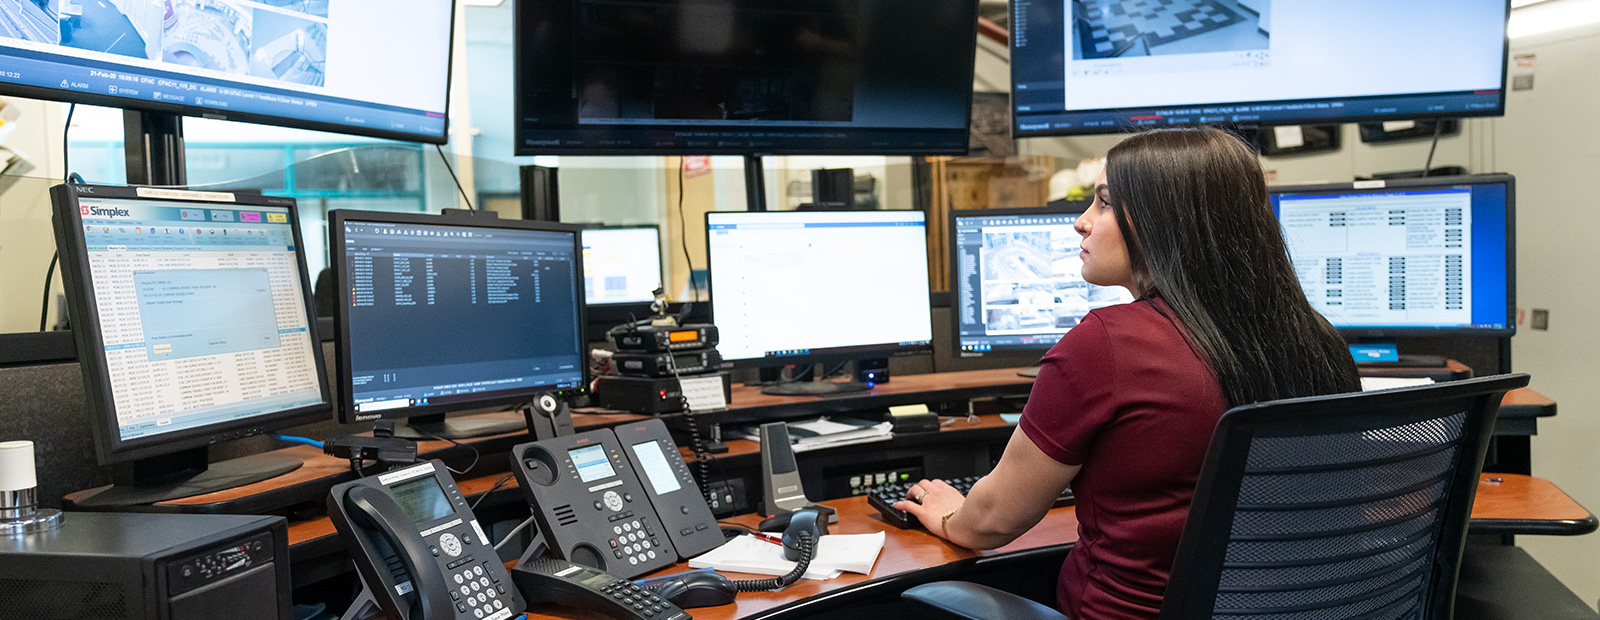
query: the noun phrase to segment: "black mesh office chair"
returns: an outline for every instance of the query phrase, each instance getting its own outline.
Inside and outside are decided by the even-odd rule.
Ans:
[[[1160,620],[1211,618],[1266,620],[1326,620],[1363,618],[1450,619],[1458,570],[1478,477],[1504,392],[1528,385],[1528,375],[1514,374],[1376,392],[1284,400],[1237,407],[1224,414],[1215,429],[1176,556]],[[960,582],[939,582],[908,589],[901,597],[945,617],[1003,620],[1062,619],[1056,610],[999,590]]]

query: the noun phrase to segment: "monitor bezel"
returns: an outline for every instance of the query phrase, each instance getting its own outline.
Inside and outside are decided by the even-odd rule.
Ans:
[[[769,368],[803,364],[840,362],[856,360],[932,354],[934,350],[930,275],[925,268],[923,282],[929,285],[928,309],[929,315],[929,342],[922,345],[904,345],[897,343],[880,343],[833,348],[789,356],[744,358],[736,359],[724,357],[725,362],[736,368]],[[711,221],[713,217],[758,214],[762,217],[792,217],[798,215],[814,215],[818,213],[847,213],[864,214],[889,212],[902,213],[918,213],[922,215],[923,237],[926,238],[928,217],[926,211],[908,209],[863,211],[851,210],[767,211],[711,211],[704,214],[708,303],[712,323],[716,322],[716,299],[711,254]]]
[[[582,266],[581,226],[553,222],[499,218],[493,213],[469,212],[450,215],[336,209],[328,212],[330,267],[334,270],[335,290],[348,290],[351,285],[346,269],[344,225],[348,222],[364,222],[427,226],[444,226],[510,229],[543,232],[569,233],[573,241],[577,311],[575,327],[579,341],[582,378],[579,387],[558,389],[551,386],[536,386],[512,389],[483,399],[389,409],[371,414],[358,415],[354,403],[349,338],[349,304],[341,302],[334,314],[335,380],[339,388],[339,398],[336,404],[338,421],[343,424],[359,424],[384,419],[400,419],[420,416],[480,413],[493,407],[528,403],[540,393],[568,397],[587,393],[591,377],[589,368]]]
[[[522,98],[513,93],[513,154],[519,156],[555,155],[596,156],[604,155],[669,156],[781,156],[789,155],[926,156],[966,156],[970,151],[973,98],[969,89],[965,104],[964,136],[959,147],[946,148],[894,146],[877,149],[865,148],[818,149],[812,148],[722,148],[673,146],[669,147],[574,147],[557,144],[542,144],[536,147],[526,145],[522,137]],[[520,85],[526,82],[521,77],[529,67],[537,67],[538,63],[525,60],[522,48],[522,32],[514,27],[513,56],[513,84]],[[978,2],[971,2],[972,8],[971,30],[963,40],[970,42],[972,53],[963,56],[972,60],[965,64],[965,74],[971,75],[976,67],[978,27]],[[522,2],[513,8],[513,26],[521,23]],[[884,128],[895,133],[906,129],[923,130],[928,128]],[[860,127],[851,127],[848,132],[860,131]]]
[[[1484,336],[1505,337],[1514,336],[1516,329],[1516,264],[1515,179],[1513,175],[1502,173],[1484,173],[1486,174],[1361,181],[1342,183],[1268,186],[1269,195],[1273,197],[1285,193],[1356,192],[1415,189],[1417,188],[1504,184],[1506,192],[1505,209],[1506,258],[1506,328],[1385,326],[1377,327],[1343,327],[1334,325],[1347,340],[1366,340],[1422,336]],[[1275,218],[1279,217],[1276,205],[1272,205]]]
[[[333,407],[306,263],[296,200],[290,198],[226,192],[195,192],[155,188],[161,195],[140,195],[151,188],[62,184],[52,188],[53,216],[69,315],[84,384],[85,401],[98,463],[104,465],[161,456],[280,429],[327,420]],[[128,440],[121,439],[104,350],[104,338],[97,320],[98,306],[92,294],[93,280],[87,256],[87,243],[79,232],[83,226],[79,203],[80,195],[86,197],[161,203],[180,202],[195,204],[286,208],[294,242],[303,310],[313,351],[316,379],[323,402],[195,428],[184,429]]]
[[[662,287],[666,285],[667,260],[664,255],[665,245],[660,237],[661,227],[657,224],[623,224],[619,225],[599,224],[580,224],[582,231],[599,230],[651,230],[655,232],[657,261],[658,261],[657,277]],[[584,304],[588,307],[597,309],[608,308],[632,308],[643,307],[647,311],[654,299],[645,301],[630,301],[606,303],[602,302],[591,303],[585,300]],[[580,232],[580,247],[583,232]]]
[[[958,262],[957,250],[959,234],[957,230],[958,219],[965,217],[1027,216],[1083,215],[1091,203],[1077,202],[1065,207],[1034,207],[991,209],[952,209],[948,218],[946,239],[948,251],[947,273],[948,277],[947,288],[951,295],[951,347],[955,355],[962,358],[973,358],[1025,353],[1041,353],[1053,347],[1055,343],[1043,347],[1011,346],[984,351],[967,352],[961,350],[961,322],[956,278]]]
[[[445,91],[444,108],[441,112],[444,123],[438,135],[402,132],[375,127],[354,126],[268,114],[241,112],[227,109],[152,101],[75,90],[0,82],[0,96],[10,96],[115,108],[123,110],[170,114],[180,116],[266,125],[384,139],[440,145],[448,144],[450,132],[450,101],[449,90],[452,83],[455,44],[456,0],[447,0],[451,7],[445,73],[442,86]],[[183,73],[180,69],[140,68],[140,75],[147,75],[149,71]],[[119,65],[112,69],[119,72],[130,72]],[[365,104],[375,102],[352,100]],[[256,85],[245,85],[257,89]]]
[[[1154,125],[1134,125],[1122,124],[1106,127],[1083,127],[1059,129],[1023,130],[1016,108],[1017,96],[1017,64],[1009,64],[1011,83],[1010,95],[1011,129],[1013,138],[1057,137],[1127,133],[1164,127],[1223,126],[1253,126],[1265,127],[1289,125],[1376,122],[1399,120],[1428,120],[1479,117],[1499,117],[1505,115],[1507,98],[1507,79],[1510,55],[1509,31],[1503,29],[1499,102],[1496,108],[1476,111],[1428,112],[1272,119],[1242,123],[1205,123]],[[1198,102],[1163,106],[1242,105],[1254,105],[1284,103],[1322,99],[1350,100],[1362,97],[1333,97],[1329,98],[1282,99],[1242,102]],[[1142,106],[1121,107],[1071,111],[1085,114],[1137,109]],[[1018,38],[1013,36],[1008,42],[1008,49],[1012,57],[1016,57]],[[1445,94],[1445,92],[1410,93],[1403,96],[1429,97]],[[1508,25],[1512,6],[1508,0],[1505,6],[1505,20]],[[1389,94],[1374,97],[1392,97],[1397,95]]]

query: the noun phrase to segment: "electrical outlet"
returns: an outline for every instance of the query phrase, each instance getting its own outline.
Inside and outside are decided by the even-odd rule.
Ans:
[[[1535,308],[1531,310],[1530,327],[1535,330],[1546,331],[1548,328],[1549,313],[1548,309],[1539,308]]]

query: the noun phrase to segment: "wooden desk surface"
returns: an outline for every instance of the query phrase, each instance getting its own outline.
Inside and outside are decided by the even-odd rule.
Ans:
[[[935,537],[920,529],[903,530],[885,523],[863,496],[825,502],[839,511],[840,521],[830,527],[830,534],[862,534],[886,531],[885,545],[870,574],[845,573],[831,580],[804,579],[782,592],[741,593],[733,604],[688,610],[696,620],[727,620],[757,616],[781,606],[870,581],[972,558],[985,557],[1041,547],[1077,542],[1077,522],[1073,506],[1050,510],[1043,521],[1011,544],[996,550],[978,552],[958,547]],[[574,609],[551,605],[539,605],[529,610],[529,618],[561,618],[590,619],[596,617]],[[680,562],[646,576],[664,575],[689,570],[687,562]],[[755,514],[727,520],[753,526],[761,520]],[[725,572],[732,579],[763,579],[771,576]]]
[[[1473,534],[1511,534],[1578,535],[1595,531],[1600,524],[1594,515],[1551,482],[1541,478],[1516,474],[1482,473],[1474,504],[1469,532]]]

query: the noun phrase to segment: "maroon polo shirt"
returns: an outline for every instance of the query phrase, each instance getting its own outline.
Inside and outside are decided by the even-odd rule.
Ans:
[[[1156,618],[1209,439],[1227,404],[1213,372],[1185,340],[1170,309],[1158,298],[1094,310],[1047,353],[1019,426],[1044,453],[1065,465],[1083,465],[1072,484],[1076,497],[1080,539],[1063,564],[1058,587],[1058,607],[1075,620]]]

